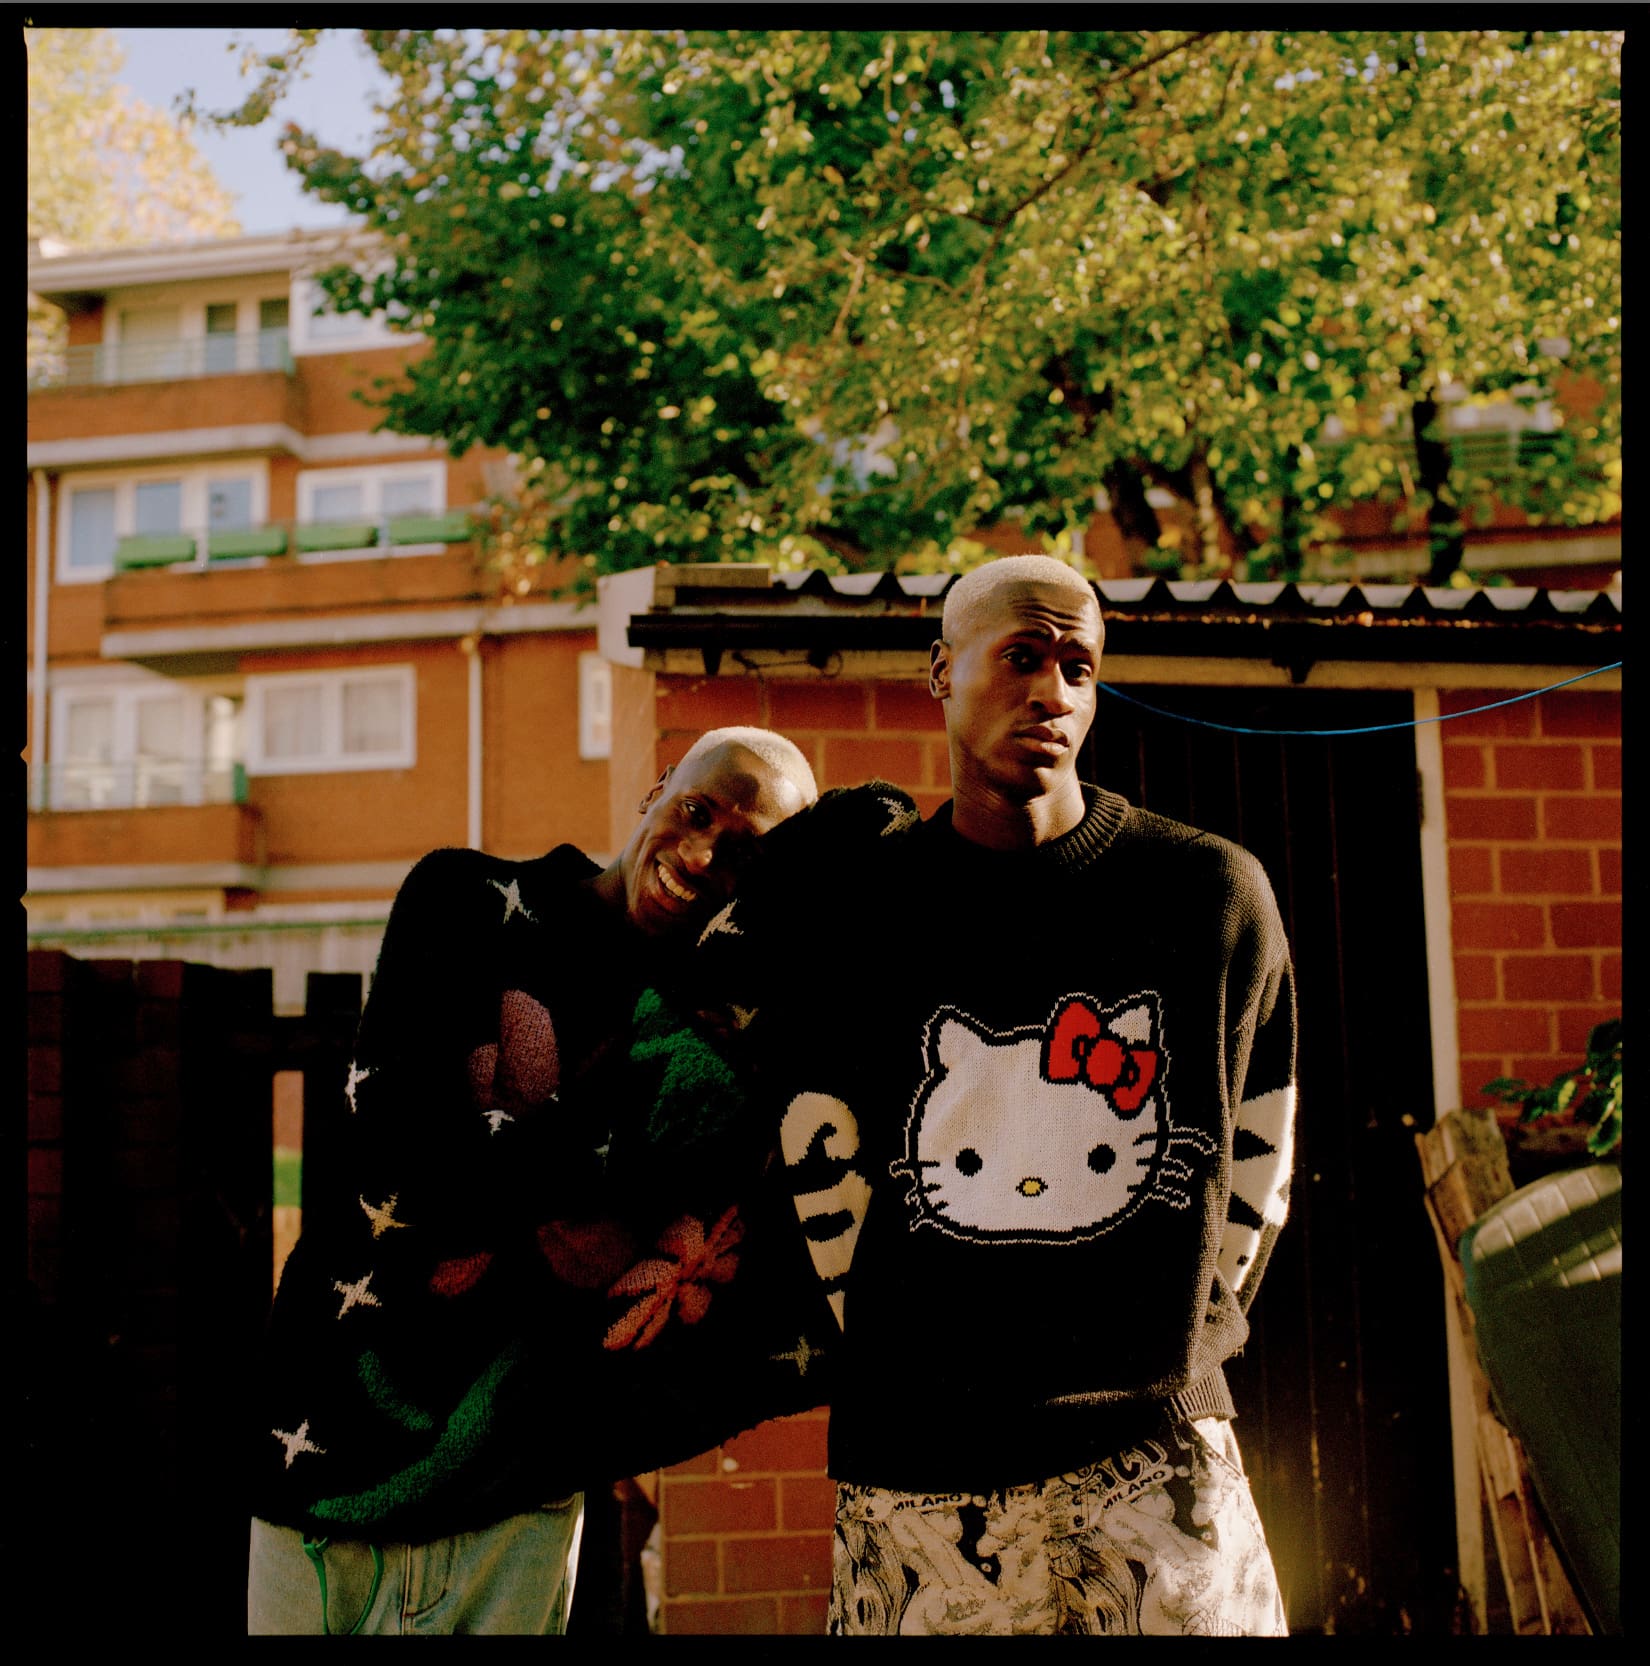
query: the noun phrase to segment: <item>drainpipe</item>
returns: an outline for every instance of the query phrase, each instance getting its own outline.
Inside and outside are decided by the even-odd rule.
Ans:
[[[47,808],[46,732],[48,691],[48,604],[50,577],[51,497],[49,478],[45,470],[35,469],[34,474],[36,497],[35,592],[34,597],[33,642],[34,698],[32,702],[30,748],[32,781],[30,804],[38,812]]]
[[[467,658],[468,726],[467,760],[468,766],[467,793],[467,846],[479,850],[482,846],[482,792],[483,770],[482,685],[480,647],[480,635],[477,631],[463,638],[459,644]]]

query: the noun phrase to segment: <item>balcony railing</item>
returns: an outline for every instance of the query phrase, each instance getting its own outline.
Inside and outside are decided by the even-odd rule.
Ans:
[[[132,534],[119,539],[113,562],[118,573],[165,568],[200,569],[215,565],[294,556],[393,550],[470,541],[476,534],[470,510],[461,508],[438,512],[418,512],[387,517],[362,516],[316,521],[284,521],[249,527],[200,529],[175,533]]]
[[[212,334],[201,337],[165,341],[113,343],[72,346],[35,367],[30,374],[30,387],[42,388],[182,380],[243,372],[293,369],[288,330],[284,327],[237,334]]]
[[[72,811],[247,803],[247,777],[243,763],[206,764],[199,761],[156,758],[121,762],[90,761],[55,764],[31,771],[31,807],[38,811]]]

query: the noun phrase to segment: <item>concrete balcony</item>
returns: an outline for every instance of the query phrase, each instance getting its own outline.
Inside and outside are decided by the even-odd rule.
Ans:
[[[27,831],[27,858],[30,890],[52,890],[54,875],[67,886],[92,876],[131,875],[148,870],[159,884],[175,883],[186,873],[197,883],[254,885],[266,862],[262,812],[248,803],[219,802],[82,809],[45,809],[29,813]]]
[[[304,383],[290,368],[201,369],[195,374],[150,381],[62,382],[31,387],[27,404],[28,461],[31,467],[99,466],[178,456],[194,458],[248,451],[301,452],[307,427]]]
[[[294,365],[285,327],[237,334],[219,333],[197,338],[150,342],[102,343],[73,346],[35,368],[30,377],[31,389],[172,381],[253,371],[293,371]]]
[[[123,540],[115,553],[116,572],[102,587],[104,650],[107,657],[145,659],[149,638],[181,635],[174,647],[185,652],[200,634],[349,612],[369,612],[389,616],[406,609],[488,601],[498,582],[478,566],[471,512],[463,508],[387,519],[371,516],[327,522],[282,522],[237,529],[214,528]]]

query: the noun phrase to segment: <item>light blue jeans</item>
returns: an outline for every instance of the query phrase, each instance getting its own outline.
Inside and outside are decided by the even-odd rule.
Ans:
[[[397,1634],[561,1634],[565,1629],[576,1573],[583,1517],[582,1493],[510,1518],[489,1528],[417,1544],[340,1539],[306,1543],[300,1531],[252,1519],[248,1593],[248,1635]]]

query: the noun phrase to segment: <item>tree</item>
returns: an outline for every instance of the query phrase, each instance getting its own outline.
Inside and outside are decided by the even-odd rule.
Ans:
[[[125,57],[109,29],[50,28],[24,30],[27,61],[27,237],[97,248],[238,232],[233,203],[195,147],[188,125],[150,107],[117,85]],[[31,296],[27,323],[30,368],[63,346],[62,314]]]
[[[555,540],[604,572],[672,556],[938,565],[967,558],[969,533],[1009,515],[1059,546],[1105,498],[1142,556],[1161,536],[1146,488],[1165,487],[1194,507],[1201,568],[1292,571],[1334,542],[1326,511],[1369,499],[1401,500],[1432,529],[1435,579],[1460,562],[1462,528],[1493,486],[1541,518],[1583,525],[1619,512],[1619,35],[1577,31],[881,32],[877,31],[366,31],[365,38],[396,85],[370,155],[350,158],[291,128],[282,142],[309,190],[351,209],[384,240],[386,266],[325,280],[337,306],[396,309],[424,331],[433,349],[382,402],[390,428],[506,447],[525,459]],[[1598,396],[1510,483],[1461,470],[1438,429],[1445,399],[1542,399],[1562,376]],[[259,120],[319,32],[298,31],[241,115]]]

